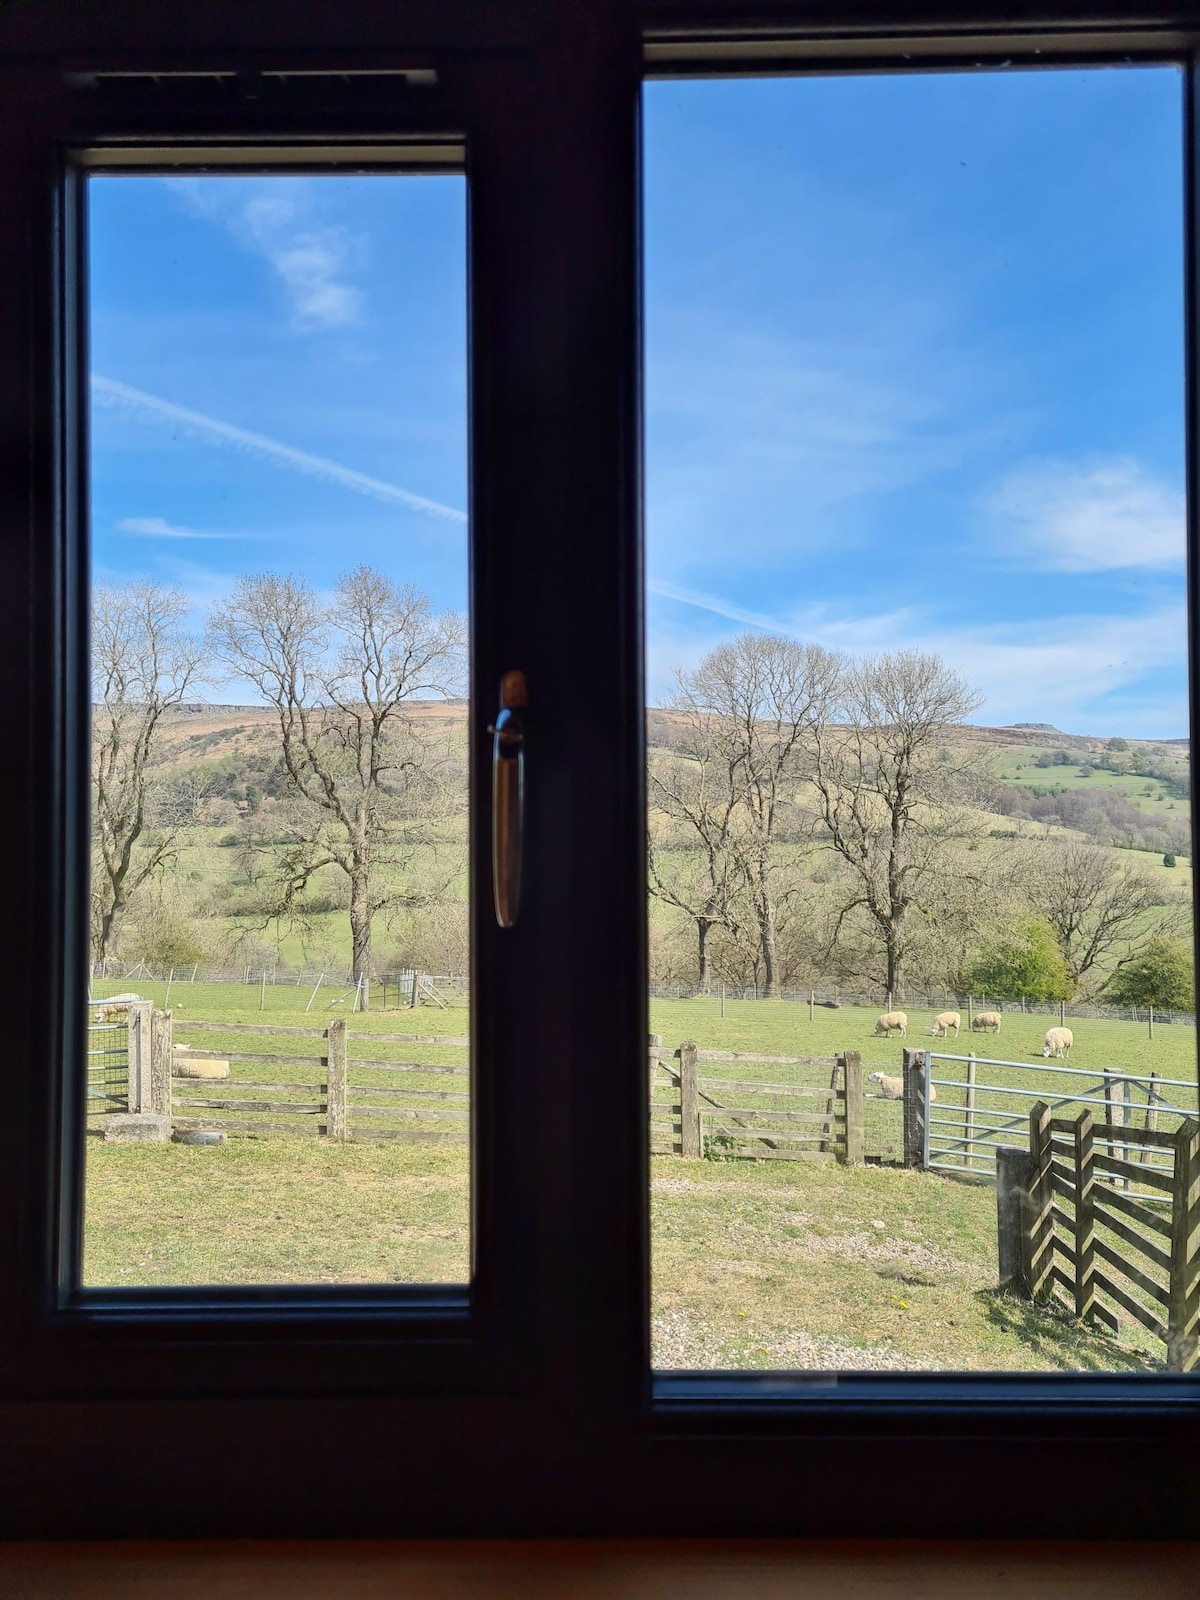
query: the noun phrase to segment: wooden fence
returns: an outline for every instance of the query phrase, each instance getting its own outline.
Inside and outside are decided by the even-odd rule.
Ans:
[[[1087,1109],[1074,1119],[1055,1117],[1044,1101],[1029,1112],[1029,1151],[1005,1149],[998,1160],[997,1207],[1001,1281],[1019,1287],[1037,1303],[1055,1302],[1084,1321],[1117,1331],[1119,1311],[1135,1319],[1166,1345],[1166,1365],[1170,1370],[1191,1371],[1197,1366],[1200,1328],[1200,1125],[1188,1118],[1173,1133],[1096,1121]]]
[[[435,1035],[352,1032],[344,1018],[334,1019],[326,1029],[181,1020],[178,1030],[185,1035],[255,1036],[283,1046],[266,1051],[230,1050],[222,1043],[213,1053],[235,1069],[229,1078],[212,1080],[183,1074],[175,1047],[173,1019],[169,1011],[154,1012],[151,1057],[160,1069],[152,1074],[151,1101],[140,1109],[166,1112],[176,1130],[215,1129],[242,1136],[272,1133],[325,1136],[338,1141],[385,1140],[432,1143],[466,1141],[469,1118],[469,1087],[447,1087],[453,1080],[469,1079],[470,1067],[430,1061],[387,1061],[378,1054],[380,1046],[425,1044],[466,1048],[467,1038]],[[313,1041],[317,1048],[304,1055],[302,1041]],[[239,1069],[267,1069],[244,1077]],[[293,1054],[284,1041],[294,1041]]]
[[[861,1055],[853,1051],[833,1058],[701,1050],[691,1041],[669,1053],[655,1035],[649,1047],[649,1101],[651,1153],[692,1157],[744,1157],[757,1159],[800,1160],[830,1154],[852,1163],[862,1162],[864,1101]],[[764,1066],[776,1074],[780,1068],[816,1068],[823,1080],[820,1084],[794,1081],[800,1074],[775,1075],[771,1082],[700,1071],[708,1063],[739,1072],[745,1067]]]

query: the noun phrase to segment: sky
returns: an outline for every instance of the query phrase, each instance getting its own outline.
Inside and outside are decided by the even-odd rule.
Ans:
[[[649,83],[645,95],[647,639],[650,701],[670,695],[673,672],[739,631],[765,629],[862,653],[915,645],[942,654],[986,696],[977,722],[1047,721],[1071,732],[1176,738],[1187,733],[1184,604],[1181,84],[1175,68]],[[198,614],[246,571],[300,570],[320,589],[361,559],[425,588],[439,607],[465,607],[467,564],[466,181],[457,177],[110,177],[91,179],[94,571],[99,579],[149,575],[186,587]]]

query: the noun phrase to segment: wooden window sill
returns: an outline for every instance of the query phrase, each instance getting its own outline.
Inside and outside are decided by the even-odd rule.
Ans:
[[[1200,1543],[988,1543],[566,1540],[558,1541],[271,1542],[264,1541],[61,1543],[10,1543],[0,1547],[0,1592],[9,1600],[151,1600],[193,1600],[396,1600],[536,1600],[554,1595],[555,1600],[664,1600],[676,1596],[702,1600],[885,1600],[1139,1600],[1200,1595]]]

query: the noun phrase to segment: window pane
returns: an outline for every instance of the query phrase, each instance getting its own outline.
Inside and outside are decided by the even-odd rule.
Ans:
[[[97,176],[89,182],[93,615],[92,930],[83,1282],[88,1286],[464,1281],[468,1275],[468,1031],[466,861],[466,458],[465,182],[460,175],[371,177]]]
[[[1184,1203],[1197,1153],[1185,581],[1181,84],[1169,68],[657,83],[646,88],[646,212],[653,1347],[657,1367],[1151,1371],[1196,1360],[1197,1235]]]

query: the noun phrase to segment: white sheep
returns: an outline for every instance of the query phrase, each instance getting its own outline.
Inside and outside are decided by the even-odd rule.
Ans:
[[[1042,1054],[1044,1058],[1054,1056],[1061,1058],[1069,1058],[1073,1042],[1073,1034],[1071,1029],[1059,1026],[1048,1029],[1045,1035]]]
[[[997,1011],[981,1011],[974,1015],[971,1026],[974,1031],[990,1031],[997,1035],[1001,1032],[1002,1014]]]
[[[102,1004],[95,1008],[92,1020],[95,1024],[105,1024],[126,1017],[129,1004],[141,1002],[143,997],[134,993],[110,996]]]
[[[953,1029],[955,1037],[959,1035],[961,1020],[960,1012],[955,1011],[948,1011],[940,1014],[934,1019],[930,1036],[939,1036],[948,1037],[950,1029]]]
[[[884,1035],[889,1036],[896,1031],[902,1038],[907,1032],[907,1014],[901,1011],[894,1011],[881,1014],[875,1025],[874,1032],[876,1036]]]
[[[868,1075],[868,1081],[878,1084],[879,1090],[879,1097],[885,1100],[903,1100],[904,1087],[902,1078],[886,1075],[881,1072],[877,1071]],[[936,1089],[931,1083],[928,1087],[928,1100],[933,1101],[937,1100]]]

